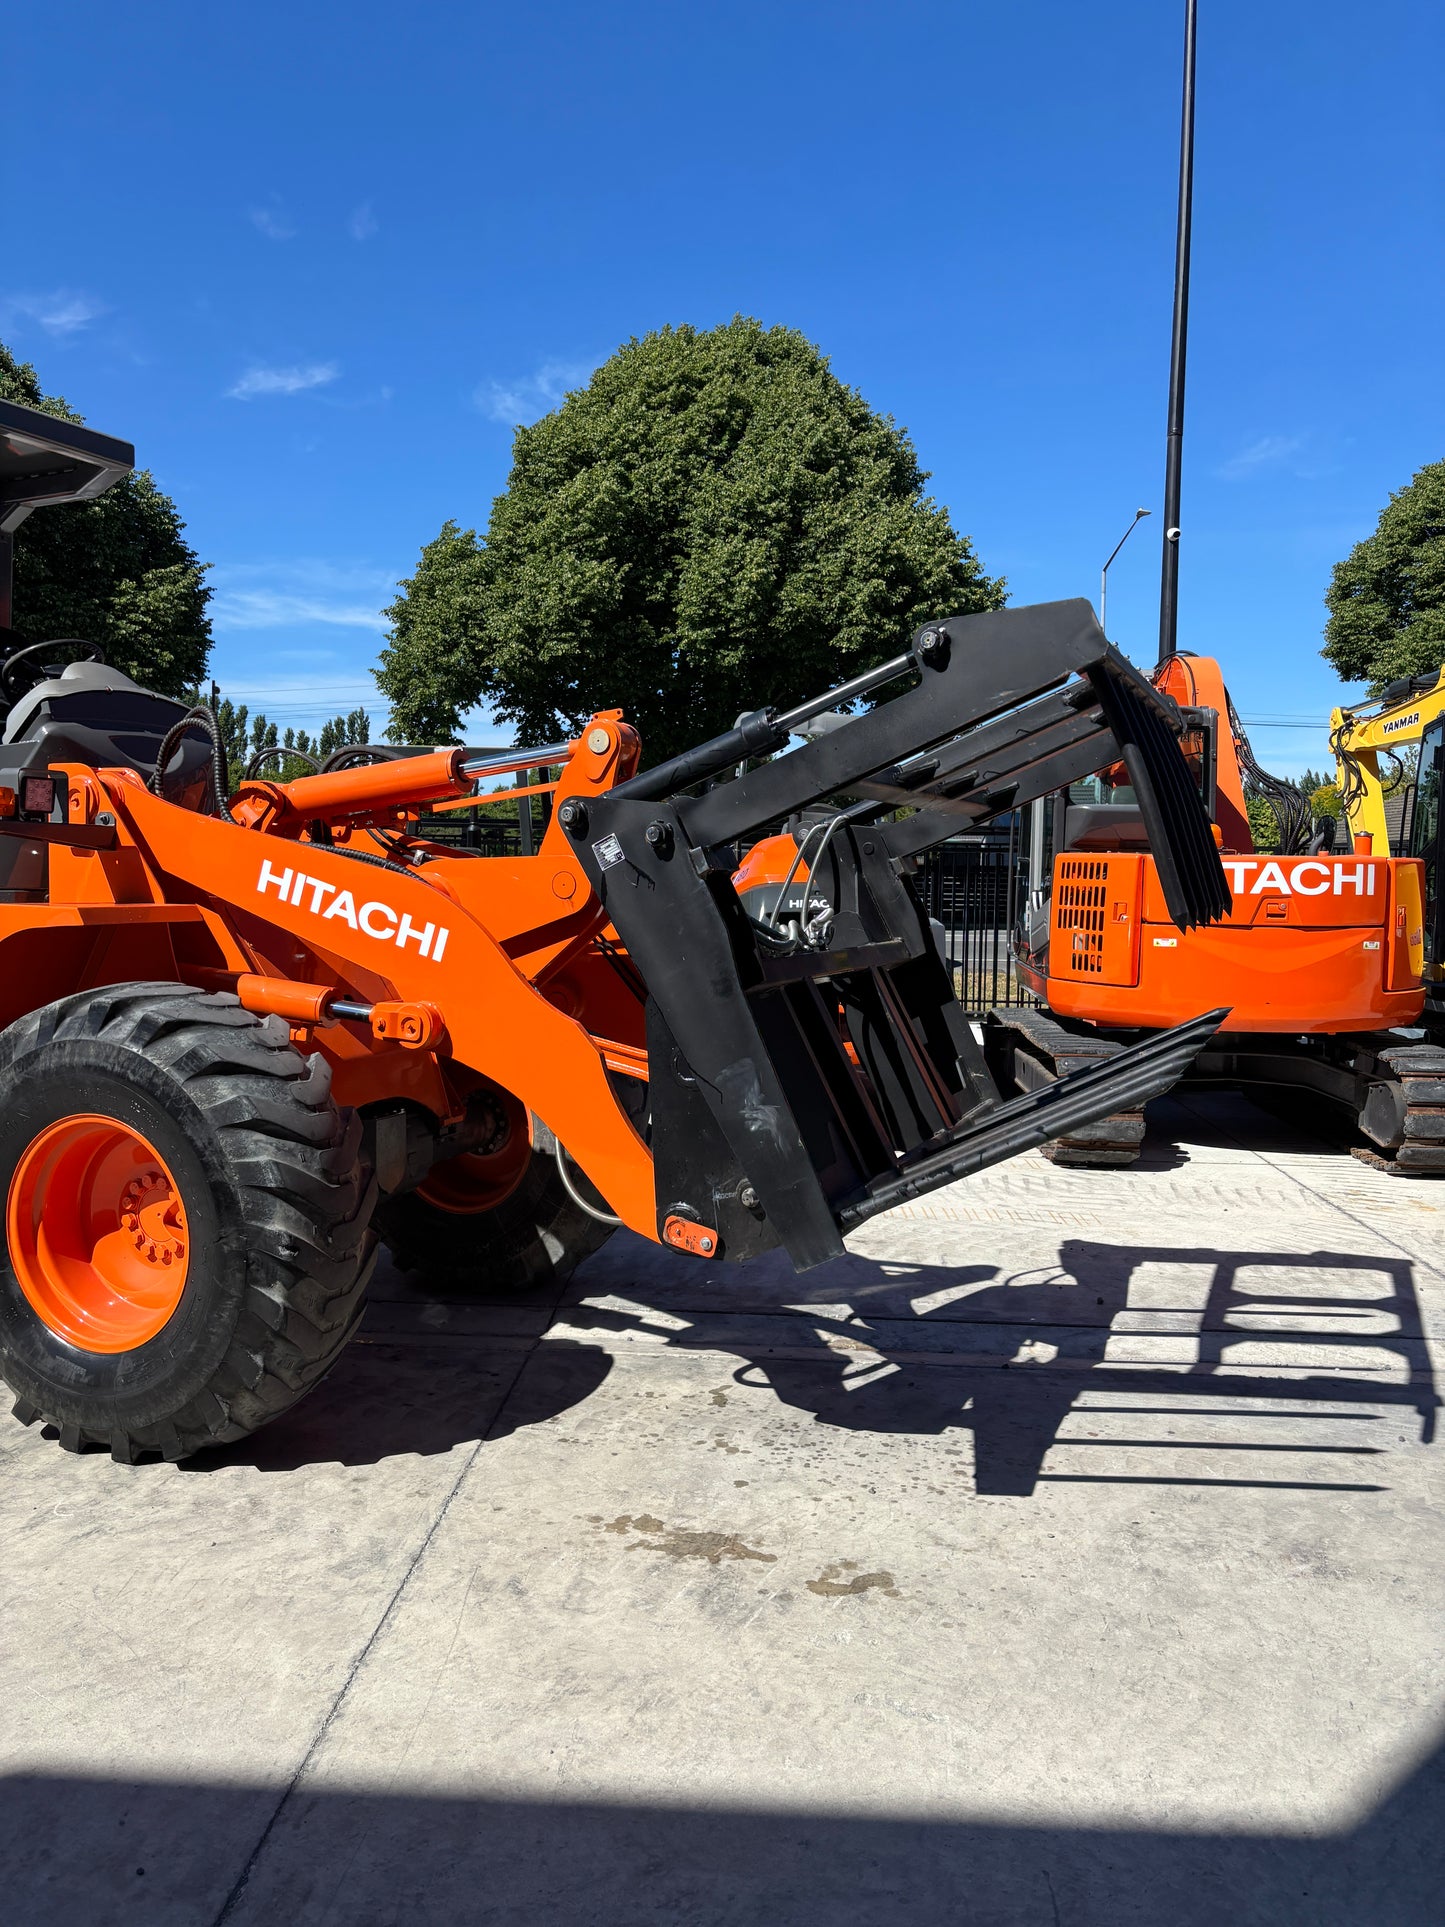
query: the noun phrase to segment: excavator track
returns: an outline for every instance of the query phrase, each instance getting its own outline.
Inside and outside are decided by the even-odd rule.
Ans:
[[[1360,1117],[1361,1130],[1374,1141],[1371,1145],[1353,1147],[1353,1156],[1374,1168],[1403,1177],[1432,1177],[1445,1175],[1445,1047],[1431,1043],[1391,1048],[1377,1053],[1376,1066],[1386,1071],[1372,1085]]]
[[[1116,1057],[1126,1046],[1116,1041],[1071,1031],[1035,1008],[1009,1008],[988,1010],[982,1026],[985,1061],[1004,1094],[1033,1092],[1073,1073]],[[1125,1166],[1137,1162],[1146,1128],[1142,1107],[1118,1111],[1040,1146],[1043,1156],[1055,1164],[1091,1167]]]

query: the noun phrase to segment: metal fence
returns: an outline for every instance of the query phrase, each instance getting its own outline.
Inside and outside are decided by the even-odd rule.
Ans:
[[[1024,1003],[1028,999],[1016,974],[1011,939],[1027,886],[1026,864],[1014,826],[1006,835],[960,839],[935,846],[927,855],[917,883],[927,914],[943,926],[945,948],[961,1004],[969,1015],[978,1016],[989,1007]]]
[[[515,856],[533,853],[536,840],[525,832],[532,827],[529,821],[525,826],[519,815],[493,815],[464,810],[441,815],[421,817],[419,832],[430,841],[494,856]]]
[[[991,1006],[1027,1002],[1014,968],[1011,937],[1027,885],[1026,862],[1015,821],[991,835],[962,838],[933,847],[915,881],[927,914],[943,926],[945,950],[964,1011],[975,1017]],[[497,856],[529,854],[541,826],[530,826],[517,816],[488,815],[463,811],[422,819],[422,833],[431,839]]]

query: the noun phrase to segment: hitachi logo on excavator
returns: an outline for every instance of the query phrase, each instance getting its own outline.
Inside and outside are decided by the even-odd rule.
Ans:
[[[369,900],[357,906],[352,892],[293,868],[275,870],[268,859],[263,859],[256,888],[260,894],[273,889],[284,904],[305,908],[323,920],[337,919],[375,940],[395,944],[399,949],[414,943],[421,957],[440,962],[449,939],[449,929],[430,922],[416,926],[409,913],[398,913],[382,900]]]
[[[1288,875],[1278,860],[1234,859],[1221,859],[1235,895],[1256,895],[1270,892],[1284,895],[1319,896],[1327,894],[1340,895],[1350,892],[1358,896],[1373,896],[1376,891],[1376,864],[1370,861],[1328,862],[1312,859],[1294,861]],[[1247,872],[1260,873],[1246,884]]]

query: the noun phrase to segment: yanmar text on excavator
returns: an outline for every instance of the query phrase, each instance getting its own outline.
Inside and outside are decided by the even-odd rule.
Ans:
[[[781,715],[766,708],[682,756],[641,772],[639,739],[618,712],[599,712],[569,741],[511,751],[347,749],[316,773],[283,783],[255,773],[230,796],[213,716],[139,687],[83,643],[7,637],[0,686],[9,710],[0,746],[0,1190],[6,1199],[0,1359],[20,1419],[49,1423],[63,1447],[175,1459],[248,1432],[287,1408],[325,1373],[356,1326],[374,1247],[491,1288],[523,1288],[563,1275],[618,1225],[702,1258],[742,1259],[780,1245],[801,1270],[839,1254],[845,1231],[877,1212],[1166,1089],[1222,1019],[1215,1009],[1044,1088],[1005,1099],[964,1019],[910,879],[919,853],[956,828],[1122,762],[1152,854],[1151,927],[1188,932],[1227,914],[1231,900],[1204,809],[1179,747],[1182,713],[1109,647],[1084,601],[927,623],[894,658]],[[0,532],[42,503],[84,499],[132,466],[130,447],[34,411],[0,403]],[[420,815],[476,797],[485,779],[543,769],[556,806],[534,856],[485,858],[423,836]],[[755,916],[733,882],[740,852],[803,811],[824,813],[798,915],[776,900]],[[824,735],[789,748],[797,730],[820,713],[865,704]]]

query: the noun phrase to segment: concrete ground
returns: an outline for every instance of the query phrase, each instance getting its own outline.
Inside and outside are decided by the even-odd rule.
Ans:
[[[1445,1288],[1445,1187],[1391,1180],[1229,1098],[1162,1106],[1143,1166],[1123,1173],[1064,1172],[1031,1155],[867,1226],[845,1261],[799,1280],[782,1263],[735,1270],[614,1238],[556,1303],[438,1302],[384,1273],[363,1336],[312,1400],[256,1439],[191,1467],[122,1468],[0,1422],[0,1765],[5,1769],[0,1919],[26,1924],[415,1923],[887,1923],[1434,1923],[1445,1917],[1441,1472],[1433,1436]]]

